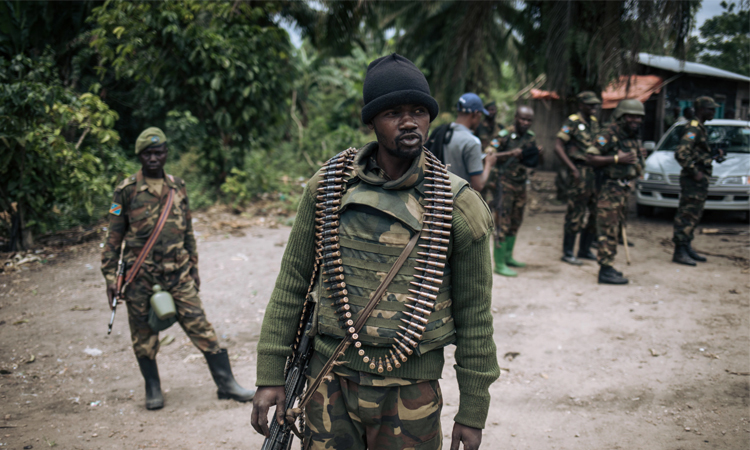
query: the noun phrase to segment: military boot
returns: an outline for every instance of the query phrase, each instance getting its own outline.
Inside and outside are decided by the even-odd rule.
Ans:
[[[228,354],[226,349],[222,349],[217,353],[204,353],[207,362],[212,376],[218,388],[217,393],[219,399],[233,399],[240,402],[247,402],[252,401],[255,394],[255,390],[249,390],[242,387],[236,382],[233,376],[229,360]]]
[[[570,264],[579,266],[583,264],[580,260],[576,259],[573,253],[576,237],[576,233],[564,233],[563,250],[563,257],[560,259],[563,261]]]
[[[675,250],[672,261],[678,263],[691,266],[696,266],[696,260],[692,259],[688,253],[686,244],[675,244]]]
[[[694,261],[699,262],[706,262],[707,260],[706,258],[698,254],[692,247],[691,243],[689,241],[686,245],[686,251],[689,257],[693,259]]]
[[[509,277],[516,277],[518,273],[509,268],[506,263],[507,257],[507,249],[508,241],[503,241],[505,242],[500,243],[498,248],[497,245],[494,250],[494,260],[495,258],[494,272],[501,275]]]
[[[513,252],[516,241],[516,236],[512,236],[505,239],[508,247],[506,257],[506,263],[508,266],[522,268],[526,266],[526,263],[521,262],[514,260],[513,256]]]
[[[628,284],[629,280],[623,277],[621,273],[617,271],[611,266],[605,265],[601,265],[600,270],[598,276],[598,284],[610,284],[617,285]]]
[[[577,256],[579,259],[597,260],[596,256],[591,251],[591,246],[596,236],[595,234],[588,231],[589,230],[584,230],[581,234],[579,245],[579,250]]]
[[[145,380],[146,404],[147,410],[155,410],[163,408],[164,404],[164,400],[160,385],[160,381],[156,361],[148,358],[137,358],[138,363],[142,374]]]

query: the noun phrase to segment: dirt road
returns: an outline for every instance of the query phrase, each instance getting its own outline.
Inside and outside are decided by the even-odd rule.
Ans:
[[[575,267],[559,262],[562,228],[562,208],[538,202],[529,210],[516,247],[516,258],[530,264],[514,279],[495,277],[493,295],[494,328],[502,377],[491,387],[492,403],[482,449],[750,449],[750,332],[750,277],[746,266],[750,248],[748,235],[698,235],[694,248],[745,260],[739,263],[723,256],[708,256],[710,262],[691,268],[670,263],[671,221],[667,214],[648,220],[631,219],[629,233],[636,246],[631,249],[633,264],[627,267],[621,246],[616,265],[632,280],[629,286],[601,286],[596,283],[596,263]],[[201,448],[258,449],[263,439],[249,427],[251,406],[218,399],[204,360],[177,326],[161,334],[175,340],[162,348],[158,360],[167,407],[157,412],[145,411],[142,379],[130,347],[125,310],[119,312],[112,337],[105,336],[109,316],[99,264],[99,246],[94,243],[44,264],[0,277],[0,449],[47,448],[51,446],[67,449]],[[262,317],[276,277],[290,227],[244,229],[244,236],[216,235],[199,239],[204,306],[231,358],[238,381],[248,387],[254,383],[256,346]],[[458,400],[451,347],[441,383],[445,397],[443,428],[446,449]],[[707,218],[701,227],[746,230],[748,225],[723,215],[720,222]]]

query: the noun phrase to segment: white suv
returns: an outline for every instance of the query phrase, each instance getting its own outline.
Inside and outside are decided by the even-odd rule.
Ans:
[[[709,146],[717,144],[723,148],[726,160],[720,163],[714,160],[712,175],[709,179],[709,187],[705,210],[713,210],[745,211],[745,218],[750,218],[750,121],[714,119],[705,123],[707,129]],[[673,156],[679,144],[687,122],[683,121],[673,125],[658,143],[654,152],[647,158],[644,174],[636,183],[636,200],[638,215],[652,215],[655,207],[678,208],[680,189],[679,179],[681,167]]]

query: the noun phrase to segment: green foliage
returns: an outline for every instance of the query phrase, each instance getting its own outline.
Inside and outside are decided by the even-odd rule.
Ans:
[[[700,29],[700,39],[691,36],[691,55],[693,60],[719,68],[741,74],[750,76],[750,3],[746,0],[740,2],[739,7],[735,2],[729,3],[722,1],[721,5],[724,10],[722,14],[706,20]]]
[[[127,97],[135,119],[144,128],[149,125],[163,126],[165,117],[171,112],[196,118],[200,129],[193,133],[191,143],[201,155],[199,162],[202,168],[213,176],[213,182],[220,185],[232,168],[242,168],[248,149],[257,142],[273,137],[273,130],[282,124],[295,71],[291,62],[288,35],[272,21],[281,6],[274,3],[206,2],[192,0],[179,2],[140,2],[108,1],[94,10],[90,20],[98,26],[93,30],[91,44],[100,55],[98,71],[106,79],[106,75],[131,83],[133,88],[119,97]],[[183,143],[170,137],[177,147]]]
[[[118,149],[119,134],[112,128],[118,116],[97,96],[90,93],[77,94],[61,85],[50,54],[35,60],[19,54],[10,60],[0,59],[0,142],[3,148],[0,154],[0,210],[12,210],[11,204],[16,203],[26,226],[38,232],[42,232],[92,220],[102,214],[108,203],[111,186],[129,169]]]

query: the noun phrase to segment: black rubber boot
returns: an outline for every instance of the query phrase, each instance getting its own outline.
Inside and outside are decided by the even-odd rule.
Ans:
[[[145,380],[146,404],[147,410],[155,410],[163,408],[164,404],[164,400],[160,385],[160,381],[156,361],[148,358],[137,358],[138,363],[142,374]]]
[[[622,274],[615,270],[612,266],[602,265],[599,272],[598,279],[599,284],[610,284],[617,285],[628,284],[629,280],[623,277]]]
[[[252,401],[255,394],[255,390],[249,390],[242,387],[235,380],[231,368],[227,351],[226,349],[222,349],[217,353],[204,353],[207,362],[212,376],[218,388],[217,393],[219,399],[232,399],[241,402],[247,402]]]
[[[581,234],[579,245],[579,251],[577,255],[578,258],[592,260],[596,261],[597,259],[595,254],[591,250],[591,246],[596,236],[594,233],[590,233],[588,230],[584,230]]]
[[[693,259],[694,261],[699,262],[706,262],[707,260],[706,258],[702,256],[695,252],[690,242],[689,241],[686,245],[686,251],[689,257]]]
[[[691,266],[696,266],[696,261],[689,256],[687,249],[687,245],[683,244],[675,244],[675,250],[672,261],[678,263]]]
[[[576,237],[576,233],[564,233],[563,250],[563,257],[560,259],[563,261],[570,264],[579,266],[583,264],[582,262],[574,257],[573,252],[575,244]]]

